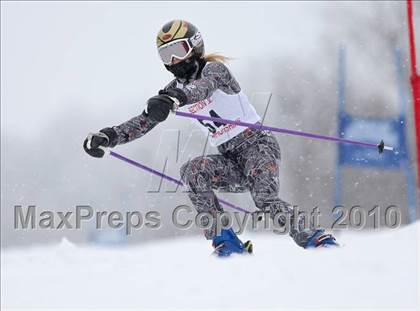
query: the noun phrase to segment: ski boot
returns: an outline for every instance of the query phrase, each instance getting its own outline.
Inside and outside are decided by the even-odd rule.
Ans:
[[[313,233],[311,237],[309,237],[305,245],[303,246],[305,249],[310,248],[324,247],[333,246],[339,246],[339,244],[337,243],[335,238],[330,234],[325,234],[323,229],[318,229]]]
[[[215,249],[213,253],[220,257],[227,257],[234,253],[240,253],[238,254],[247,253],[253,253],[253,246],[250,240],[244,243],[240,240],[232,229],[233,228],[228,229],[222,229],[220,235],[214,237],[212,244]]]

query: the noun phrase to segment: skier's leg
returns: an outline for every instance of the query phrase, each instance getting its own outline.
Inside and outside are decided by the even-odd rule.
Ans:
[[[279,189],[279,173],[280,149],[277,140],[272,135],[262,136],[262,137],[240,155],[240,159],[244,168],[244,173],[247,177],[252,197],[257,207],[262,210],[270,212],[270,216],[277,221],[280,226],[289,226],[289,233],[294,240],[299,246],[306,247],[310,240],[318,231],[309,224],[305,224],[305,219],[302,214],[295,213],[292,205],[280,199],[278,195]]]
[[[230,159],[220,154],[200,156],[193,159],[182,165],[180,172],[183,181],[188,189],[188,195],[192,203],[198,212],[206,212],[212,215],[214,220],[217,214],[223,212],[223,210],[214,192],[214,189],[225,188],[229,185],[244,183],[245,177],[236,163]],[[213,221],[213,226],[203,232],[207,239],[211,239],[215,236],[216,230],[215,221]]]

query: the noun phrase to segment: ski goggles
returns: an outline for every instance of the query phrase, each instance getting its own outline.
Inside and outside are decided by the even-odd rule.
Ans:
[[[165,65],[171,65],[174,57],[180,60],[183,60],[188,57],[191,52],[193,49],[187,37],[182,39],[176,40],[162,46],[158,48],[159,55],[161,59]]]

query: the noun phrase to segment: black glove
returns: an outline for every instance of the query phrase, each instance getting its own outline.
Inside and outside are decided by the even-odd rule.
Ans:
[[[147,110],[146,112],[149,117],[153,120],[159,122],[166,120],[171,110],[174,109],[174,100],[172,99],[167,95],[166,95],[160,94],[162,95],[157,95],[150,98],[147,102]]]
[[[104,156],[105,152],[104,147],[112,147],[116,146],[117,134],[114,129],[110,128],[105,128],[98,133],[90,134],[88,136],[83,143],[83,147],[86,152],[93,157],[100,158]]]
[[[171,97],[176,98],[179,102],[179,107],[180,107],[184,106],[187,102],[187,97],[183,90],[178,88],[171,88],[164,90],[160,90],[158,94],[161,95],[167,95]]]

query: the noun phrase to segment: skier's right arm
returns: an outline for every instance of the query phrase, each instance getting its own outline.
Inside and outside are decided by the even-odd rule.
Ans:
[[[105,153],[102,147],[114,147],[119,144],[123,144],[143,136],[158,124],[166,119],[171,111],[175,108],[175,102],[176,100],[166,95],[161,94],[153,97],[148,100],[146,109],[139,115],[119,125],[102,129],[99,133],[91,134],[85,139],[83,146],[85,151],[90,155],[94,157],[102,157]]]

